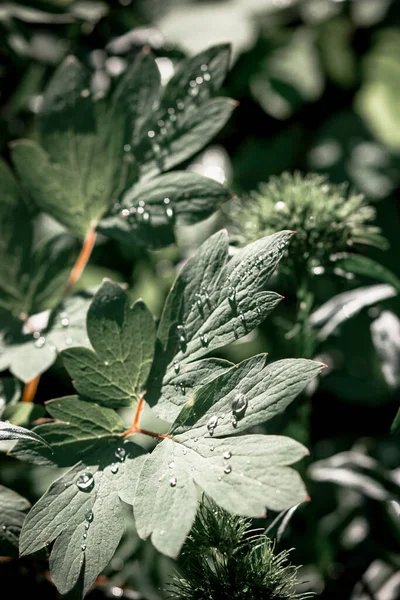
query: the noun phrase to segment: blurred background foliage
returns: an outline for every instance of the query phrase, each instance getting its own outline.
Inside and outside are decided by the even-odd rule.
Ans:
[[[352,192],[363,194],[376,211],[376,221],[390,249],[363,248],[363,252],[400,276],[400,220],[398,199],[400,188],[400,6],[399,0],[26,0],[0,3],[0,152],[8,160],[8,143],[16,138],[33,136],[33,118],[40,108],[43,89],[56,67],[68,53],[76,54],[92,71],[92,85],[100,96],[145,44],[153,50],[164,82],[172,75],[177,60],[219,42],[233,43],[232,67],[224,86],[225,94],[241,102],[235,114],[213,145],[198,155],[187,168],[226,183],[239,198],[232,205],[237,207],[259,184],[284,171],[321,174],[335,184],[347,181]],[[293,280],[276,275],[271,285],[287,298],[258,331],[230,346],[222,356],[237,362],[254,353],[268,351],[271,360],[301,354],[304,347],[328,365],[325,376],[276,424],[280,431],[308,444],[311,454],[307,464],[300,466],[313,501],[282,517],[285,527],[280,528],[278,549],[295,548],[290,559],[303,566],[299,576],[306,581],[300,591],[312,590],[323,600],[394,600],[400,596],[400,439],[389,433],[399,405],[400,371],[400,340],[399,299],[394,289],[369,277],[339,269],[311,273],[306,286],[312,296],[303,333],[313,342],[305,347],[298,344],[299,297]],[[141,296],[158,316],[167,291],[180,265],[210,233],[236,218],[231,205],[199,225],[178,230],[179,245],[151,253],[101,238],[78,286],[85,288],[96,285],[105,277],[128,283],[132,299]],[[117,597],[153,600],[164,598],[165,584],[175,565],[138,539],[132,528],[90,598]],[[37,584],[41,598],[57,597],[41,561],[0,562],[2,586],[14,586],[15,595],[21,597]],[[1,482],[34,501],[55,475],[41,468],[31,469],[3,455],[1,462]],[[37,403],[72,392],[60,362],[40,379]],[[55,227],[45,220],[43,227]]]

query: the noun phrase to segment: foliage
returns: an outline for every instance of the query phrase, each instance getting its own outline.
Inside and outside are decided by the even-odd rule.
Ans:
[[[120,499],[133,506],[137,531],[144,540],[149,536],[158,550],[172,557],[178,554],[196,516],[198,502],[197,485],[226,510],[260,518],[267,508],[281,510],[303,501],[307,493],[298,474],[287,467],[308,453],[299,443],[281,436],[236,435],[279,414],[320,371],[323,365],[307,360],[283,360],[266,367],[265,355],[256,356],[235,366],[202,356],[254,328],[280,299],[277,294],[258,292],[279,262],[291,233],[283,232],[259,240],[227,262],[227,240],[224,234],[216,234],[206,241],[178,277],[166,301],[166,307],[156,333],[151,315],[142,301],[130,306],[126,293],[116,284],[105,282],[95,296],[88,312],[87,331],[93,349],[75,347],[64,351],[62,357],[80,395],[53,400],[45,407],[54,421],[37,426],[31,434],[44,439],[49,448],[41,449],[36,442],[18,442],[10,454],[25,461],[72,468],[54,482],[28,515],[21,534],[20,548],[21,554],[31,554],[55,540],[50,559],[52,576],[60,592],[65,594],[78,585],[84,595],[112,557],[123,534],[123,515]],[[160,431],[148,431],[141,427],[144,388],[159,390],[149,401],[168,424]],[[134,407],[133,425],[127,430],[114,410],[124,406]],[[138,432],[158,439],[158,445],[149,452],[135,442]],[[175,387],[174,403],[167,390]],[[163,350],[161,356],[154,355],[156,345]],[[180,303],[176,297],[176,290],[180,290]]]
[[[198,588],[194,559],[178,577],[185,590],[168,586],[177,563],[167,556],[200,544],[201,519],[209,505],[200,504],[203,489],[213,500],[215,532],[245,525],[240,514],[264,516],[248,524],[277,534],[271,542],[245,532],[231,559],[237,572],[229,572],[230,583],[251,561],[248,591],[238,582],[230,595],[252,593],[251,583],[259,581],[281,552],[293,547],[290,560],[300,565],[296,585],[286,595],[314,593],[322,600],[398,597],[399,498],[398,391],[400,383],[399,256],[398,56],[400,11],[396,0],[343,1],[247,0],[162,2],[158,0],[18,0],[0,5],[0,371],[0,450],[0,572],[4,586],[19,597],[57,598],[47,561],[60,589],[78,597],[102,571],[88,591],[89,598],[117,597],[161,600],[167,595],[183,596]],[[291,240],[276,268],[258,257],[265,245]],[[223,565],[216,551],[197,552],[205,580]],[[21,542],[41,550],[17,560],[20,529],[31,505]],[[236,239],[216,230],[231,225],[234,206],[245,219],[235,223]],[[74,481],[90,471],[94,489],[79,492]],[[187,495],[188,510],[162,499]],[[243,415],[231,406],[236,396],[248,403]],[[284,571],[276,586],[290,583],[294,571]],[[253,221],[252,205],[259,230],[243,229],[244,221]],[[276,507],[293,506],[274,516],[274,488],[279,491]],[[251,468],[253,479],[245,486],[237,480]],[[294,201],[288,214],[274,205]],[[34,518],[43,507],[43,528]],[[317,380],[322,361],[328,367]],[[306,487],[312,501],[304,503]]]

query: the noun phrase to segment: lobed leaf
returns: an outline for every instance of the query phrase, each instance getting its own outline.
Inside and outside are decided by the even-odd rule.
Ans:
[[[154,353],[155,335],[155,325],[151,314],[143,302],[138,301],[131,308],[127,294],[118,285],[105,281],[95,296],[88,312],[87,323],[88,337],[95,351],[85,348],[72,348],[64,351],[62,355],[66,369],[74,380],[77,391],[88,399],[95,398],[98,403],[114,408],[135,405],[142,395],[144,385],[149,374]]]
[[[282,257],[292,234],[288,230],[261,239],[240,250],[228,262],[228,241],[226,231],[221,231],[207,240],[179,274],[168,296],[157,332],[160,341],[149,384],[147,399],[161,418],[172,420],[177,416],[179,407],[185,402],[184,394],[171,402],[169,393],[164,395],[164,386],[185,383],[178,376],[181,368],[198,360],[211,352],[242,337],[258,326],[280,301],[282,297],[274,292],[263,291],[263,287]]]
[[[79,581],[84,595],[113,556],[124,531],[124,515],[118,491],[136,485],[135,477],[141,464],[140,457],[144,452],[133,443],[129,442],[120,447],[116,444],[106,446],[84,461],[79,463],[53,483],[39,501],[33,507],[24,523],[20,539],[20,553],[24,555],[31,554],[55,541],[50,558],[50,567],[53,579],[60,593],[67,594]],[[125,454],[121,456],[121,447]]]
[[[0,421],[0,441],[9,440],[30,440],[36,443],[43,444],[48,446],[47,442],[35,432],[31,431],[19,426],[14,425],[8,422]]]
[[[139,478],[133,502],[136,526],[140,536],[144,539],[151,535],[152,544],[160,551],[172,557],[177,556],[192,526],[197,510],[198,498],[196,484],[219,505],[233,513],[254,517],[264,517],[267,507],[279,511],[304,500],[307,495],[299,474],[286,466],[303,457],[308,451],[299,443],[284,437],[253,435],[230,439],[192,438],[183,434],[171,440],[165,440],[145,459]],[[148,500],[151,496],[153,502],[149,505]]]

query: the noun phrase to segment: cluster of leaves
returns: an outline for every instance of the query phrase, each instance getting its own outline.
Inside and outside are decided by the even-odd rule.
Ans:
[[[46,409],[54,421],[39,425],[32,431],[48,444],[39,446],[36,440],[20,439],[10,455],[35,464],[47,464],[71,468],[54,482],[29,513],[21,533],[20,548],[21,554],[31,554],[54,541],[50,559],[51,572],[58,589],[64,594],[78,585],[84,594],[115,552],[124,528],[121,500],[133,506],[137,531],[142,538],[150,537],[156,549],[170,556],[176,556],[191,528],[197,512],[200,489],[227,511],[251,517],[263,517],[266,508],[281,510],[305,500],[306,492],[299,474],[288,466],[307,454],[305,447],[289,438],[273,435],[241,434],[252,427],[270,420],[285,409],[323,367],[320,363],[303,359],[283,360],[267,365],[265,355],[256,356],[236,365],[208,357],[209,353],[253,330],[282,298],[276,293],[261,290],[281,258],[292,233],[282,232],[262,239],[244,248],[229,261],[227,232],[220,232],[208,239],[180,273],[169,295],[157,331],[147,307],[140,300],[131,307],[126,293],[116,284],[105,282],[95,296],[88,311],[87,330],[92,348],[77,347],[64,350],[61,356],[79,394],[47,402]],[[140,417],[145,389],[147,402],[163,420],[151,431],[141,428]],[[129,406],[135,411],[133,426],[127,430],[116,409]],[[146,433],[160,442],[153,449],[137,445],[136,433]]]
[[[106,98],[94,98],[90,88],[90,74],[74,57],[70,57],[59,67],[44,94],[42,109],[38,117],[38,140],[19,140],[12,145],[12,157],[24,188],[16,180],[7,166],[1,163],[1,257],[4,264],[0,285],[2,345],[0,369],[8,369],[22,381],[27,382],[46,370],[65,347],[74,344],[87,344],[84,325],[89,298],[74,295],[64,300],[68,273],[77,256],[76,238],[82,239],[98,231],[129,243],[161,246],[174,242],[174,224],[194,223],[207,217],[229,198],[230,194],[221,184],[195,173],[176,171],[160,175],[200,150],[225,123],[235,106],[231,99],[213,97],[224,77],[229,63],[229,47],[225,45],[212,48],[183,63],[165,89],[161,87],[159,71],[153,56],[145,50],[122,75]],[[35,214],[37,208],[56,220],[68,231],[44,241],[43,227]],[[54,309],[36,325],[33,314]],[[36,209],[30,210],[31,200],[35,201]]]
[[[175,577],[172,596],[178,600],[201,600],[205,598],[227,600],[231,599],[246,600],[305,600],[310,594],[296,593],[297,575],[298,568],[288,563],[289,551],[275,552],[274,545],[265,534],[250,531],[251,521],[228,513],[211,502],[204,499],[197,516],[191,533],[182,550],[179,563],[182,574]]]

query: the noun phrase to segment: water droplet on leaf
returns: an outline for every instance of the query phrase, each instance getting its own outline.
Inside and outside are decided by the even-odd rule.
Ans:
[[[79,490],[84,491],[91,491],[92,488],[93,490],[94,484],[94,478],[91,472],[83,472],[78,478],[76,484]]]
[[[171,476],[169,482],[170,482],[170,486],[172,487],[176,487],[177,483],[177,478],[175,476]]]
[[[120,447],[118,447],[115,452],[115,455],[117,459],[121,462],[124,462],[126,457],[126,451],[124,448]]]
[[[223,458],[226,460],[230,459],[232,455],[233,454],[229,451],[227,451],[223,454]]]
[[[209,432],[210,436],[214,434],[214,431],[218,423],[218,416],[216,415],[212,415],[209,419],[207,423],[207,428]]]
[[[231,473],[232,469],[231,465],[227,464],[224,467],[224,473],[228,474]]]

